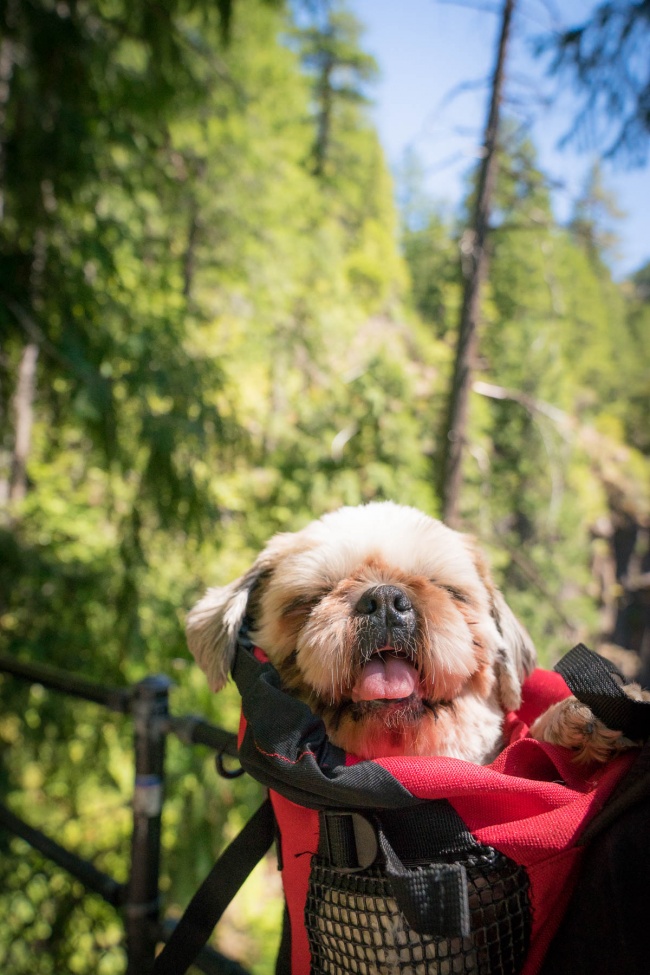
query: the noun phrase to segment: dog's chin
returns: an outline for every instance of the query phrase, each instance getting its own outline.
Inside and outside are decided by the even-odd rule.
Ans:
[[[451,702],[430,703],[415,692],[404,698],[355,701],[344,701],[338,707],[326,710],[323,717],[332,742],[360,759],[370,759],[392,756],[436,754],[440,730],[440,718],[443,712],[454,710]]]
[[[421,720],[425,713],[425,705],[419,694],[413,693],[406,697],[390,700],[382,699],[356,702],[352,702],[349,706],[349,712],[352,720],[358,723],[365,721],[378,721],[387,726],[397,728],[403,725],[408,725]]]
[[[492,760],[500,749],[503,713],[496,694],[490,693],[479,675],[464,682],[458,674],[457,679],[437,688],[423,677],[409,693],[402,695],[395,692],[401,687],[408,687],[408,683],[379,684],[380,697],[365,693],[377,684],[357,678],[335,703],[325,704],[322,699],[311,698],[312,705],[323,719],[331,742],[358,759],[367,760],[401,756],[446,756],[483,764]]]

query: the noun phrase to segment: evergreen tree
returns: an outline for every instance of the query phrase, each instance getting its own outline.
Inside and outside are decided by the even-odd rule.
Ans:
[[[609,264],[611,258],[615,256],[618,239],[616,234],[612,229],[612,225],[624,216],[617,204],[612,193],[606,189],[600,165],[596,162],[590,169],[583,192],[575,204],[573,215],[569,226],[571,231],[596,264]]]
[[[377,71],[376,61],[360,48],[362,25],[342,3],[331,4],[329,0],[321,0],[314,7],[310,23],[296,32],[303,63],[313,79],[312,98],[316,131],[312,151],[312,165],[314,174],[320,178],[329,176],[331,170],[336,170],[336,158],[345,143],[339,130],[346,127],[346,109],[350,106],[357,106],[368,101],[363,86],[375,78]]]
[[[642,165],[647,157],[648,137],[650,133],[650,70],[648,66],[647,50],[650,37],[650,2],[646,0],[603,0],[582,24],[564,31],[550,42],[544,42],[539,49],[553,51],[551,70],[572,81],[583,102],[572,137],[579,137],[588,145],[606,143],[605,156],[621,156],[634,165]]]
[[[445,214],[442,202],[430,200],[424,188],[425,182],[422,164],[414,153],[406,154],[397,176],[397,196],[402,222],[401,243],[410,278],[409,292],[413,308],[422,320],[430,326],[433,335],[441,339],[449,336],[456,327],[462,277],[456,229],[451,219]]]

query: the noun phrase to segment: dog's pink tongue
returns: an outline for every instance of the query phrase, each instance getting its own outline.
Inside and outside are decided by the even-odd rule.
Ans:
[[[404,659],[393,656],[381,657],[375,656],[364,667],[358,680],[352,689],[351,696],[354,702],[385,699],[389,700],[407,698],[416,690],[419,682],[419,675],[415,668]]]

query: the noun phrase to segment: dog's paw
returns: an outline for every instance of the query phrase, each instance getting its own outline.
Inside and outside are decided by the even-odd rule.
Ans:
[[[553,705],[534,722],[530,730],[531,736],[537,740],[569,748],[575,752],[575,761],[581,763],[592,761],[604,763],[622,751],[636,746],[636,743],[625,737],[621,731],[610,729],[594,715],[590,708],[572,696]]]

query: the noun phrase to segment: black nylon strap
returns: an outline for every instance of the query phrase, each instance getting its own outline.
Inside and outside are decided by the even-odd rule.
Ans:
[[[371,865],[380,849],[399,908],[412,928],[420,934],[448,938],[463,937],[469,934],[470,916],[466,870],[462,863],[445,861],[483,852],[487,849],[476,841],[461,818],[447,801],[439,800],[397,812],[384,810],[372,816],[372,820],[350,811],[321,812],[319,853],[331,866],[344,872],[353,872]],[[368,839],[368,832],[373,838],[374,846]]]
[[[447,938],[464,937],[470,934],[470,913],[466,870],[462,863],[436,863],[414,869],[406,869],[393,850],[384,833],[379,831],[379,843],[385,858],[386,875],[390,879],[398,906],[413,929],[420,934]]]
[[[346,811],[340,812],[321,811],[319,815],[319,854],[324,857],[335,867],[340,870],[352,872],[365,869],[373,864],[379,851],[376,828],[370,820],[359,813]]]
[[[437,859],[457,859],[459,855],[478,854],[484,852],[486,848],[478,843],[461,817],[447,800],[429,800],[423,805],[398,811],[390,810],[381,810],[377,815],[382,827],[398,856],[405,862],[430,861]]]
[[[626,695],[622,685],[629,683],[619,669],[610,661],[590,650],[582,644],[578,644],[557,663],[554,669],[561,675],[576,698],[590,707],[595,716],[609,728],[622,731],[630,740],[637,741],[650,737],[650,702],[634,700]]]
[[[544,959],[540,975],[644,975],[648,970],[648,881],[650,870],[650,744],[645,744],[637,760],[599,814],[591,821],[579,841],[579,845],[586,846],[578,880],[558,931]]]
[[[155,961],[152,975],[184,975],[206,942],[222,914],[252,870],[272,845],[275,835],[275,822],[270,800],[267,798],[235,839],[221,855],[188,906],[166,945]]]
[[[468,854],[480,854],[487,849],[478,843],[451,804],[445,800],[433,800],[419,806],[398,810],[380,810],[372,813],[369,819],[349,810],[320,812],[320,836],[319,853],[327,858],[334,867],[353,870],[362,869],[374,862],[377,851],[377,841],[374,842],[374,853],[367,837],[368,829],[376,835],[379,828],[383,830],[399,858],[408,863],[426,863],[436,860],[450,860]],[[365,822],[367,830],[358,828]]]
[[[285,901],[282,924],[282,928],[281,939],[275,966],[275,975],[291,975],[291,933],[290,920],[287,906]]]

